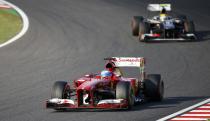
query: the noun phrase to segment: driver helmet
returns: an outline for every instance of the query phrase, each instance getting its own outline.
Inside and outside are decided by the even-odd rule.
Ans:
[[[105,67],[107,71],[108,70],[112,72],[115,70],[115,64],[112,62],[108,62]]]
[[[160,13],[160,20],[163,21],[164,21],[167,16],[166,9],[163,7],[162,11]]]
[[[102,72],[101,70],[101,79],[106,79],[111,80],[113,73],[111,71],[107,70],[103,70]]]

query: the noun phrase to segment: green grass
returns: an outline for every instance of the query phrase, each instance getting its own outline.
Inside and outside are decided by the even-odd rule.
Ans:
[[[15,10],[11,9],[0,9],[0,44],[4,43],[5,42],[13,37],[21,31],[23,25],[22,24],[22,20],[21,18]]]

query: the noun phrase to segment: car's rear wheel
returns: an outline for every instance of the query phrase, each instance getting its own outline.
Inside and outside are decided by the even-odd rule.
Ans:
[[[143,21],[143,17],[141,16],[134,16],[132,19],[131,23],[132,33],[133,36],[138,36],[139,34],[139,23]]]
[[[148,78],[144,80],[144,89],[145,95],[149,100],[156,101],[162,101],[164,94],[164,83],[161,79],[161,75],[157,74],[150,74],[146,77]]]
[[[126,108],[131,109],[134,104],[135,99],[133,90],[131,86],[130,82],[118,82],[117,86],[116,87],[116,99],[126,99],[128,102],[128,107]]]

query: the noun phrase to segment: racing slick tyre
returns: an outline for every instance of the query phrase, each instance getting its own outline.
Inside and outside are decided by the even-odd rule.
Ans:
[[[70,86],[67,82],[63,81],[56,81],[53,86],[51,97],[52,98],[66,99],[70,99]]]
[[[147,79],[145,79],[144,84],[145,91],[145,95],[149,100],[154,101],[162,101],[164,93],[164,84],[162,80],[161,79],[161,75],[157,74],[149,74],[147,77]]]
[[[194,33],[195,31],[194,22],[192,21],[188,21],[188,20],[184,22],[184,29],[186,33]]]
[[[143,37],[145,33],[149,33],[149,24],[145,22],[140,22],[139,25],[139,41],[144,42],[145,40],[145,38]]]
[[[133,36],[138,36],[139,34],[139,23],[143,21],[143,17],[141,16],[134,16],[132,19],[131,23],[132,33]]]
[[[130,82],[118,82],[118,84],[116,86],[116,99],[126,99],[128,102],[128,108],[126,109],[131,109],[134,104],[135,99],[133,90],[131,86]]]

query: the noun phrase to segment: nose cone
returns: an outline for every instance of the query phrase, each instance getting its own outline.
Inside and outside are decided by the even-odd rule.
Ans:
[[[96,86],[97,84],[103,82],[103,81],[98,79],[94,79],[90,81],[87,81],[81,84],[77,89],[78,90],[88,90],[86,91],[93,90]]]

